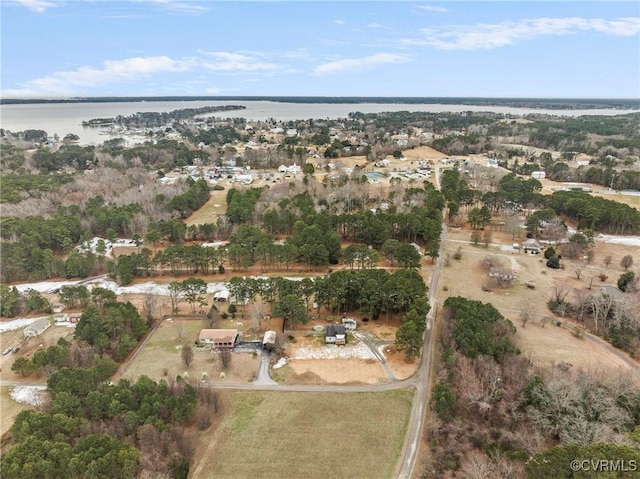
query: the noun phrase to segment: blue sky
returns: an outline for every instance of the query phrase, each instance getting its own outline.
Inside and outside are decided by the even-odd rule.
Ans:
[[[439,2],[383,1],[272,1],[122,0],[1,0],[1,96],[6,97],[123,96],[133,95],[430,96],[640,98],[640,2],[600,1],[445,1]]]

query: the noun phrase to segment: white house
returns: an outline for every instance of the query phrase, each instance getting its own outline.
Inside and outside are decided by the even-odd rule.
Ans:
[[[38,319],[23,329],[23,333],[25,338],[30,338],[38,336],[51,326],[50,320],[46,317]]]
[[[545,171],[532,171],[531,176],[532,178],[537,179],[544,179],[546,178],[546,174]]]
[[[325,332],[326,334],[325,339],[327,344],[346,345],[346,329],[344,325],[337,325],[331,324],[326,327]]]

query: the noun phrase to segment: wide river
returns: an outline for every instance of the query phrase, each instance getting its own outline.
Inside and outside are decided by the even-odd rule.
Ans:
[[[108,118],[120,115],[129,115],[139,112],[166,112],[181,109],[234,104],[246,106],[244,110],[219,112],[214,115],[226,118],[241,117],[250,120],[266,120],[270,118],[282,121],[301,119],[331,119],[347,117],[350,112],[375,113],[387,111],[461,112],[466,111],[488,111],[512,115],[545,114],[568,116],[595,115],[616,115],[637,112],[637,110],[594,109],[576,110],[553,110],[522,108],[502,106],[480,106],[468,105],[424,104],[336,103],[291,103],[264,101],[229,101],[192,101],[89,103],[59,104],[25,104],[0,106],[0,127],[13,132],[35,129],[45,130],[50,137],[57,133],[61,138],[70,133],[78,135],[82,145],[99,144],[110,138],[104,132],[104,128],[87,128],[82,126],[83,121],[98,118]]]

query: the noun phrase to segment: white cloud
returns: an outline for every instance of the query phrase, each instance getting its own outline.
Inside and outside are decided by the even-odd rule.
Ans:
[[[165,10],[171,13],[183,15],[199,15],[204,13],[209,9],[201,4],[191,3],[175,0],[132,0],[141,3],[148,3],[155,4],[161,7]]]
[[[640,18],[635,17],[621,18],[615,20],[591,19],[576,17],[565,18],[546,18],[528,19],[517,21],[508,21],[496,24],[458,25],[439,28],[419,29],[420,37],[401,41],[407,45],[429,46],[447,50],[472,50],[491,49],[511,45],[523,40],[531,39],[542,36],[557,35],[568,35],[588,31],[618,36],[631,36],[640,32]]]
[[[334,24],[341,25],[345,25],[346,23],[346,21],[341,19],[337,19],[333,21]]]
[[[13,95],[44,94],[70,94],[78,89],[119,82],[137,80],[142,77],[157,73],[185,71],[192,66],[192,60],[175,60],[165,56],[156,57],[135,57],[122,60],[107,60],[103,62],[103,68],[96,68],[85,66],[73,71],[56,72],[50,75],[22,83],[19,89],[10,89],[3,91],[3,94]]]
[[[47,8],[59,6],[57,4],[49,1],[41,0],[16,0],[17,3],[31,10],[41,13],[45,12]]]
[[[426,5],[420,5],[415,7],[419,9],[428,12],[432,12],[445,13],[450,11],[446,8],[438,6]]]
[[[273,70],[279,68],[276,64],[261,61],[249,56],[237,53],[223,52],[201,52],[208,57],[212,57],[214,61],[205,61],[200,65],[208,69],[214,71],[222,71],[245,72],[263,70]]]
[[[321,64],[314,68],[313,72],[316,74],[335,74],[343,71],[364,69],[384,64],[402,63],[408,61],[409,57],[401,54],[383,53],[378,53],[366,57],[340,60]]]
[[[17,88],[9,88],[2,90],[2,95],[19,97],[40,96],[76,95],[101,85],[115,85],[121,83],[130,83],[166,73],[192,72],[213,74],[220,73],[251,73],[260,72],[268,74],[275,72],[289,72],[287,65],[279,65],[262,60],[265,55],[258,53],[208,52],[200,50],[194,56],[175,59],[166,56],[144,57],[134,57],[121,60],[106,60],[100,67],[84,66],[71,71],[61,71],[21,83]]]
[[[374,29],[380,28],[384,28],[384,26],[382,24],[375,22],[371,23],[370,23],[366,26],[369,28],[376,28]]]

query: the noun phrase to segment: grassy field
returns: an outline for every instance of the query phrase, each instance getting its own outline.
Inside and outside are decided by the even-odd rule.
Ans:
[[[197,455],[200,459],[190,476],[198,479],[217,478],[250,479],[269,478],[281,479],[298,478],[391,478],[401,450],[411,406],[412,391],[393,391],[381,393],[313,393],[235,392],[225,402],[231,408],[221,426],[212,434],[203,433]]]
[[[205,326],[203,322],[198,320],[165,320],[161,326],[155,331],[147,343],[131,363],[122,376],[127,379],[134,380],[143,374],[155,380],[173,378],[187,371],[192,379],[200,379],[203,373],[207,374],[210,380],[217,380],[223,370],[219,355],[210,351],[194,351],[194,360],[187,369],[182,361],[181,345],[193,345],[200,330]],[[225,371],[226,381],[251,381],[255,379],[260,358],[249,353],[233,353],[230,365]]]

